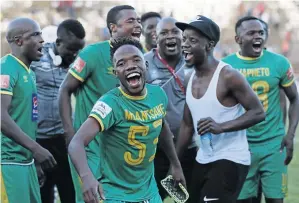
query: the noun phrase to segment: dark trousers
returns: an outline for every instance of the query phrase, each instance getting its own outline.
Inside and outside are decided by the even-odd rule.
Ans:
[[[37,139],[37,142],[43,147],[49,151],[54,157],[57,163],[56,168],[51,171],[45,172],[46,180],[43,186],[40,188],[42,203],[54,203],[54,187],[56,184],[60,197],[61,203],[75,203],[75,193],[73,184],[70,171],[66,146],[65,141],[62,135],[59,135],[49,139]]]
[[[168,195],[167,191],[162,187],[161,183],[160,183],[162,179],[166,178],[170,165],[169,161],[166,155],[162,149],[158,147],[157,150],[154,162],[155,166],[155,177],[159,191],[161,197],[163,201]],[[192,177],[192,173],[195,161],[196,153],[197,153],[197,149],[198,148],[194,147],[186,150],[183,155],[180,161],[186,181],[187,187],[187,191],[190,186],[190,184]]]

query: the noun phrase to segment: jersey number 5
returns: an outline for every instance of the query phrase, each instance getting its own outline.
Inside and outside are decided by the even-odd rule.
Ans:
[[[136,133],[140,133],[142,136],[146,136],[147,135],[149,130],[149,126],[131,126],[129,130],[128,139],[129,144],[135,147],[139,150],[138,156],[136,159],[132,157],[132,153],[130,152],[125,152],[124,154],[124,158],[127,163],[131,165],[139,165],[144,159],[146,151],[146,145],[136,140]],[[154,144],[157,144],[156,141],[157,140],[154,140]],[[151,157],[149,161],[151,161],[154,159],[152,158]],[[151,156],[154,157],[154,156],[155,155]]]
[[[257,95],[259,99],[262,103],[265,113],[268,109],[268,95],[267,95],[269,92],[270,88],[269,84],[265,81],[257,81],[252,84],[252,88],[255,92]]]

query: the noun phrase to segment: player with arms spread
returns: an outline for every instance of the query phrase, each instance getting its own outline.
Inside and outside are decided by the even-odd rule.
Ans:
[[[162,202],[160,198],[154,176],[154,168],[153,161],[155,157],[156,148],[159,138],[163,145],[164,149],[171,163],[171,172],[175,180],[186,184],[179,161],[176,155],[172,139],[172,135],[168,126],[164,121],[168,100],[166,94],[159,86],[151,85],[145,83],[145,61],[142,52],[142,46],[138,41],[128,38],[124,38],[112,44],[111,55],[113,57],[114,71],[120,81],[120,87],[114,89],[101,97],[94,106],[88,118],[75,135],[69,146],[69,152],[71,159],[83,182],[84,201],[89,202],[97,202],[97,194],[100,193],[100,197],[108,202],[114,201],[138,202],[145,201],[153,203]],[[100,181],[102,185],[98,183],[87,164],[86,155],[84,148],[97,134],[103,143],[100,154],[101,162],[101,176]]]
[[[237,23],[235,27],[236,34],[235,38],[240,47],[240,51],[222,60],[228,63],[243,74],[258,96],[263,105],[266,116],[266,120],[248,129],[247,134],[250,148],[252,155],[252,163],[245,183],[239,197],[240,202],[248,203],[251,202],[251,198],[257,196],[258,182],[261,177],[262,189],[268,203],[282,203],[287,191],[287,165],[291,162],[293,154],[293,145],[295,133],[299,118],[299,101],[296,84],[294,82],[294,77],[291,65],[287,59],[283,56],[263,49],[266,37],[263,25],[259,19],[251,16],[240,19]],[[281,86],[290,102],[289,111],[289,126],[286,136],[283,118],[283,113],[280,107],[280,99],[279,90]]]
[[[35,74],[29,67],[32,61],[36,61],[40,60],[43,40],[41,36],[41,31],[39,25],[33,20],[26,18],[18,18],[9,23],[6,38],[12,51],[12,53],[1,58],[1,181],[1,203],[16,203],[20,202],[29,203],[37,203],[41,202],[38,179],[34,164],[34,160],[40,164],[44,170],[46,169],[53,168],[57,163],[50,152],[39,145],[35,140],[36,138],[38,113],[37,109],[38,105]]]
[[[110,50],[111,48],[110,41],[106,41],[94,44],[93,44],[86,47],[80,52],[78,57],[72,65],[67,75],[60,88],[59,99],[60,114],[64,128],[65,136],[68,144],[75,133],[87,118],[93,106],[100,97],[107,92],[117,86],[118,81],[113,72],[112,63],[110,57]],[[111,41],[122,36],[128,36],[139,40],[141,33],[141,28],[140,19],[133,7],[126,5],[114,6],[107,14],[107,26],[109,29],[112,37]],[[99,144],[97,138],[87,146],[88,163],[93,173],[97,176],[96,172],[99,166]],[[83,199],[81,189],[81,181],[78,176],[71,163],[70,165],[76,194],[76,202],[83,202]],[[74,120],[74,126],[73,126],[71,114],[71,94],[75,92],[76,102]]]

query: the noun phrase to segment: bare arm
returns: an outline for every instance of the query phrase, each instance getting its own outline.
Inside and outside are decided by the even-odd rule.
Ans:
[[[82,125],[73,138],[70,143],[68,147],[68,152],[70,156],[71,160],[83,183],[83,194],[85,202],[97,202],[98,200],[97,194],[99,194],[102,199],[105,199],[103,191],[101,186],[95,178],[88,165],[86,152],[85,148],[94,138],[101,129],[101,128],[97,121],[93,118],[88,118]]]
[[[163,119],[162,129],[160,134],[160,138],[161,146],[163,146],[163,149],[168,158],[170,162],[170,170],[174,179],[177,183],[180,182],[185,186],[186,186],[186,182],[184,177],[180,162],[177,156],[174,145],[172,137],[173,137],[173,135],[166,121]]]
[[[43,169],[47,169],[52,168],[56,165],[56,162],[51,153],[47,150],[41,147],[38,143],[33,140],[21,130],[21,129],[10,116],[8,113],[8,110],[11,103],[12,97],[13,96],[1,94],[1,132],[6,136],[33,153],[33,157],[35,158],[37,162],[41,163]]]
[[[282,89],[279,90],[280,94],[280,104],[283,114],[283,120],[284,124],[286,124],[287,110],[286,96],[284,90]]]
[[[192,117],[190,110],[186,102],[184,109],[183,119],[182,120],[178,137],[176,143],[176,151],[178,155],[179,159],[181,157],[183,153],[187,146],[190,142],[194,133],[194,128],[193,124]]]
[[[289,115],[289,127],[287,132],[287,136],[288,136],[292,139],[294,138],[295,134],[299,119],[299,99],[296,85],[294,82],[291,86],[287,87],[283,87],[285,93],[289,100],[290,104],[288,113]]]
[[[257,96],[252,89],[246,80],[238,71],[231,68],[227,68],[224,73],[226,76],[227,87],[236,99],[243,107],[247,111],[243,115],[238,118],[234,120],[222,123],[221,126],[223,131],[226,132],[236,131],[248,128],[264,120],[265,118],[265,114],[262,105]]]
[[[80,86],[81,82],[75,78],[69,73],[68,73],[66,77],[62,83],[60,87],[59,94],[59,109],[60,115],[64,129],[64,134],[68,144],[72,138],[75,132],[72,122],[72,115],[71,98],[71,94]]]

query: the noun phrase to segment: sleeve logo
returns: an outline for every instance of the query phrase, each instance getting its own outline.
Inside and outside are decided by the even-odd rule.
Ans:
[[[79,57],[75,60],[74,65],[75,66],[73,66],[75,70],[79,73],[82,71],[86,64],[86,62]]]
[[[92,111],[98,114],[104,119],[112,110],[112,108],[108,105],[105,103],[101,101],[98,101],[93,108],[93,110]]]
[[[10,78],[10,76],[8,75],[1,75],[1,88],[9,88]]]
[[[291,80],[294,76],[293,72],[292,67],[290,67],[287,72],[288,81],[289,80]]]

